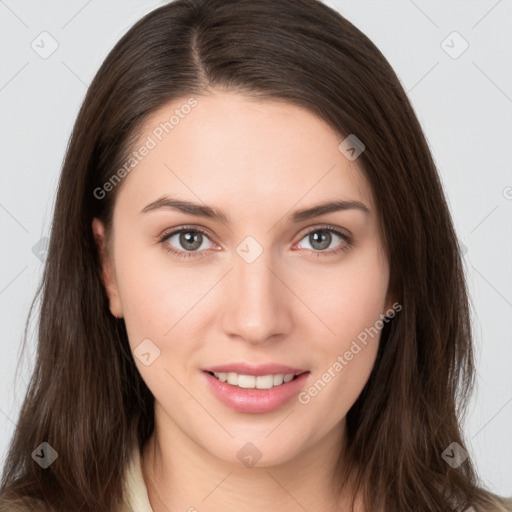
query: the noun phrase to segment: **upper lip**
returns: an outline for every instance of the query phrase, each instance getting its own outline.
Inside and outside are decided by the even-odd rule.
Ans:
[[[293,374],[298,375],[306,372],[307,370],[291,367],[285,365],[270,363],[258,365],[254,365],[249,363],[239,362],[241,363],[233,363],[205,368],[202,371],[217,373],[226,373],[233,372],[239,374],[246,375],[261,376],[275,374]]]

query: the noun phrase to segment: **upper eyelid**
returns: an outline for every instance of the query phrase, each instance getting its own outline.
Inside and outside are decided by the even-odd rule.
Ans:
[[[192,231],[196,231],[206,235],[211,238],[209,233],[207,229],[200,227],[188,226],[179,227],[165,230],[157,237],[161,241],[173,236],[182,232]]]

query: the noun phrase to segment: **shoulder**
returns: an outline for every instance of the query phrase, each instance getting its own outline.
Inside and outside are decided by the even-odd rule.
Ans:
[[[475,512],[512,512],[512,497],[500,497],[495,495],[491,495],[490,499],[490,503],[488,507],[474,507]],[[472,512],[470,507],[468,512]]]

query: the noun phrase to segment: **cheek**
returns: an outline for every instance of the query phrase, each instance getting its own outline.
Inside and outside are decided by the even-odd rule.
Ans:
[[[367,327],[373,325],[383,311],[388,282],[388,270],[386,261],[379,252],[378,245],[368,245],[351,253],[337,264],[308,263],[308,268],[291,270],[287,280],[294,283],[294,291],[313,314],[303,315],[303,306],[296,305],[301,312],[296,319],[297,323],[307,322],[311,328],[310,337],[320,337],[319,343],[325,340],[327,349],[335,340],[342,341],[357,335]],[[129,251],[124,247],[117,247],[116,275],[125,321],[130,332],[135,337],[147,337],[150,333],[159,338],[163,336],[176,326],[180,331],[180,323],[189,324],[192,316],[198,321],[197,325],[202,323],[197,317],[199,311],[209,316],[204,309],[211,300],[205,295],[218,278],[215,273],[199,266],[193,269],[172,262],[172,257],[159,247],[148,250],[132,242]],[[226,306],[237,306],[228,300]],[[282,308],[292,307],[283,303]]]
[[[116,261],[116,275],[129,342],[134,355],[134,360],[143,379],[156,397],[165,397],[173,403],[183,397],[178,385],[173,376],[179,381],[183,381],[184,375],[190,376],[197,371],[197,354],[207,337],[201,334],[201,326],[204,321],[206,307],[210,308],[208,299],[205,295],[211,286],[208,280],[199,278],[194,270],[184,271],[184,267],[172,263],[165,251],[153,250],[149,251],[145,248],[136,249],[136,244],[133,244],[131,253],[119,251]],[[151,362],[147,367],[139,355],[149,352]],[[169,395],[169,389],[176,392]]]
[[[386,259],[382,257],[378,247],[359,253],[334,270],[327,271],[322,281],[318,281],[318,275],[302,282],[310,287],[315,283],[324,282],[322,293],[309,293],[309,305],[322,321],[323,325],[316,319],[310,335],[315,342],[315,354],[316,364],[305,392],[299,402],[305,405],[314,403],[316,407],[328,409],[332,407],[336,418],[342,417],[354,403],[367,381],[372,370],[376,357],[383,325],[381,315],[385,314],[385,305],[389,274]]]
[[[119,257],[116,262],[116,275],[125,321],[130,334],[133,338],[153,336],[158,339],[163,340],[171,336],[175,325],[179,326],[182,320],[187,321],[186,315],[201,298],[208,289],[189,272],[183,272],[183,268],[173,264],[166,256],[165,251],[155,248],[150,251],[141,247],[139,253],[135,250],[125,257]]]
[[[341,352],[330,359],[326,365],[312,376],[304,390],[299,394],[298,400],[307,415],[308,411],[311,417],[317,417],[322,418],[322,429],[327,431],[344,418],[361,393],[371,373],[376,358],[378,343],[377,339],[373,343],[366,346],[360,343],[351,346],[348,351]],[[350,361],[347,357],[347,352],[351,354]],[[314,410],[322,412],[313,414]]]
[[[302,273],[298,295],[303,297],[308,306],[317,318],[311,317],[315,322],[318,346],[326,353],[348,350],[352,340],[361,335],[364,339],[364,333],[380,319],[386,308],[386,297],[389,280],[389,270],[386,260],[380,252],[378,246],[370,246],[363,250],[351,254],[339,265],[321,268],[314,272]],[[312,337],[315,330],[312,328]]]
[[[169,402],[169,406],[179,406],[181,394],[173,376],[181,380],[177,375],[178,371],[186,372],[195,348],[190,335],[186,330],[188,319],[187,312],[191,307],[188,292],[183,287],[194,288],[193,283],[184,281],[176,270],[172,274],[160,266],[136,257],[135,251],[131,257],[119,258],[116,266],[118,286],[121,299],[124,319],[135,363],[144,381],[157,400],[163,399]],[[144,360],[144,354],[150,354]]]

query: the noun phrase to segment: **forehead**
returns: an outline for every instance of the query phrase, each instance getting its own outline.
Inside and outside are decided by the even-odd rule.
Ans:
[[[234,92],[216,91],[207,95],[187,96],[173,100],[154,112],[145,119],[133,150],[145,149],[123,185],[131,203],[144,199],[156,199],[164,194],[180,195],[194,201],[201,200],[208,204],[239,206],[241,213],[254,214],[261,205],[280,205],[280,210],[297,203],[301,207],[324,199],[357,200],[365,203],[373,210],[372,192],[357,161],[349,161],[338,147],[343,138],[325,122],[309,110],[288,102],[277,100],[258,100]]]

